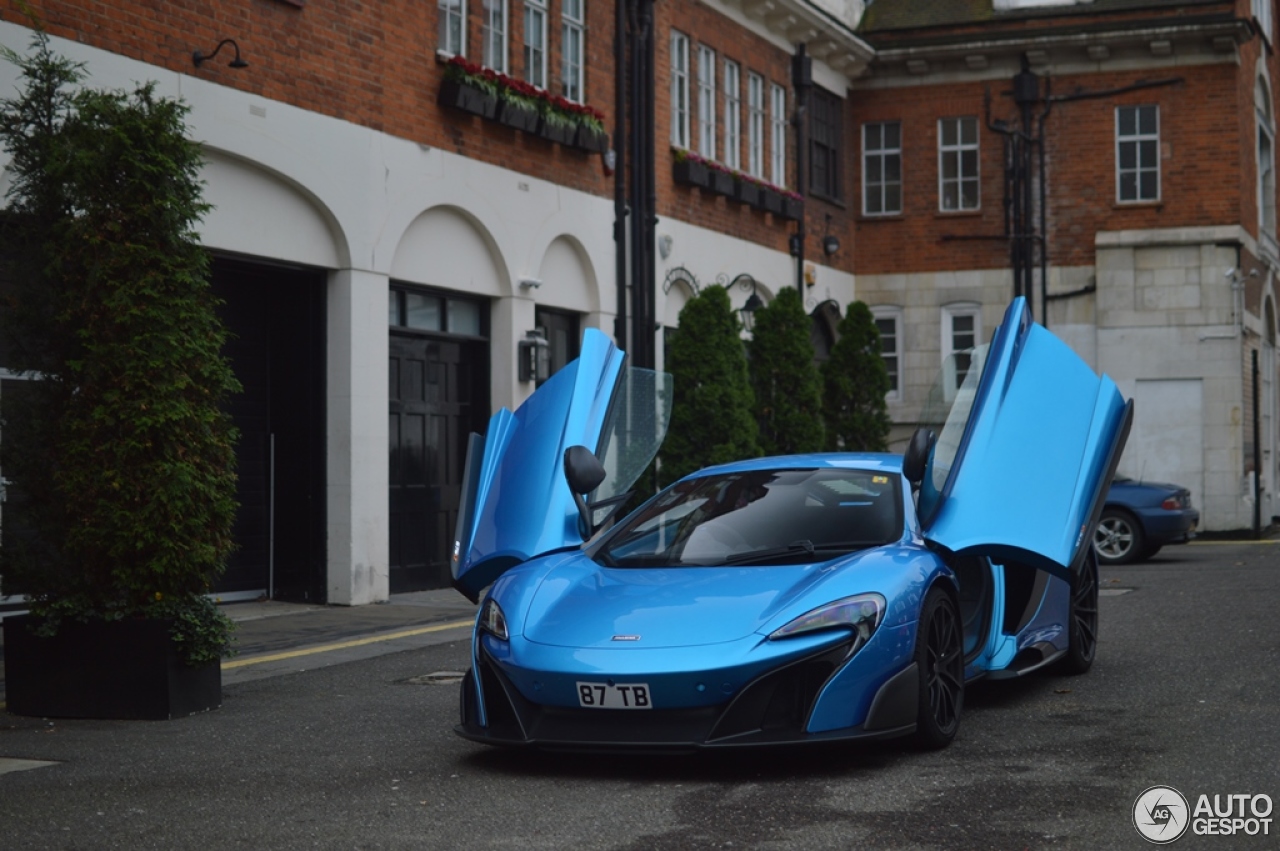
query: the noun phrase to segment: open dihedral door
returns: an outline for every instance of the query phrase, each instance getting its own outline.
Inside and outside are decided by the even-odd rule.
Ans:
[[[602,460],[608,476],[593,495],[597,503],[626,492],[646,469],[664,438],[669,415],[670,375],[625,366],[625,355],[604,333],[590,328],[584,334],[580,356],[550,378],[514,412],[504,408],[492,416],[485,436],[471,435],[452,559],[453,584],[472,601],[503,572],[535,556],[583,543],[580,514],[563,472],[565,450],[577,444],[588,448]]]
[[[1132,421],[1133,402],[1124,400],[1111,378],[1098,375],[1063,342],[1033,321],[1023,298],[1011,303],[983,361],[976,359],[959,391],[926,468],[919,507],[926,541],[956,555],[978,554],[1028,565],[1067,579],[1086,553]]]

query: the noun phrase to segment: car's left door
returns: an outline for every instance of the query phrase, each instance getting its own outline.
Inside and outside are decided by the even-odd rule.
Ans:
[[[1098,375],[1062,341],[1033,321],[1023,298],[1012,302],[984,357],[975,357],[964,386],[954,390],[954,402],[926,466],[918,503],[925,538],[934,546],[958,555],[985,555],[996,561],[1026,564],[1067,580],[1092,544],[1092,534],[1131,425],[1134,403],[1123,399],[1111,378]]]

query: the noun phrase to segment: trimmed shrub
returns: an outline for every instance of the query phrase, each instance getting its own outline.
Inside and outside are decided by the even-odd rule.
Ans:
[[[811,318],[806,314],[799,291],[788,286],[771,303],[755,312],[749,366],[761,447],[765,455],[819,452],[824,444],[821,385],[810,336]]]
[[[864,302],[856,301],[850,304],[837,329],[839,336],[822,368],[824,392],[824,413],[827,429],[828,449],[848,451],[885,451],[891,424],[885,399],[891,385],[883,358],[880,335],[870,310]]]

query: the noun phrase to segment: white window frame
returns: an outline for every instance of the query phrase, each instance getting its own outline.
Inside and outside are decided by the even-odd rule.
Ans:
[[[944,379],[943,385],[944,397],[948,400],[954,399],[957,391],[963,382],[964,377],[972,367],[972,363],[962,372],[957,369],[956,360],[952,356],[967,349],[975,349],[982,344],[983,340],[981,305],[973,302],[960,302],[942,306],[941,343],[941,350]],[[957,346],[957,319],[972,319],[972,330],[961,333],[972,338],[972,346]]]
[[[438,24],[438,38],[437,49],[441,54],[466,56],[466,19],[466,0],[437,0]]]
[[[902,186],[902,139],[901,122],[897,121],[866,122],[862,127],[862,143],[863,153],[862,176],[863,184],[862,213],[866,216],[893,216],[902,214],[903,203]],[[898,130],[897,144],[893,147],[885,142],[885,129],[890,126],[896,126]],[[889,160],[897,160],[897,180],[892,180],[887,177]],[[879,140],[875,148],[869,139],[870,131],[872,127],[879,128]],[[890,206],[888,195],[891,187],[897,187],[897,206]],[[871,177],[873,163],[878,163],[879,179],[874,181]],[[878,197],[880,209],[872,211],[870,201],[873,196]]]
[[[765,82],[762,76],[754,72],[748,72],[748,156],[747,173],[754,177],[764,179],[765,145]]]
[[[508,69],[508,0],[482,0],[482,64],[500,73],[507,73]]]
[[[585,101],[585,0],[562,0],[562,59],[561,80],[565,98],[573,102],[581,103]]]
[[[739,63],[726,59],[724,65],[724,95],[725,147],[723,161],[726,166],[735,170],[741,167],[742,130],[741,123],[741,73]]]
[[[879,331],[880,322],[892,323],[892,350],[884,350],[885,336],[881,330],[882,357],[894,359],[894,367],[890,374],[892,385],[885,397],[887,402],[900,402],[903,397],[903,314],[902,308],[894,306],[873,306],[870,311]]]
[[[698,76],[697,80],[698,98],[698,151],[704,158],[713,159],[717,158],[716,71],[716,52],[705,45],[698,45]]]
[[[1269,127],[1259,115],[1258,134],[1258,182],[1259,224],[1260,231],[1275,240],[1276,234],[1275,137],[1273,128]]]
[[[786,187],[786,172],[787,130],[789,119],[787,113],[787,93],[784,87],[775,83],[770,86],[771,116],[770,156],[771,168],[770,180],[776,187]]]
[[[962,116],[938,119],[938,207],[940,212],[967,212],[981,209],[980,153],[977,118],[972,116]],[[954,126],[955,142],[944,142],[947,126]],[[950,187],[955,189],[955,206],[948,206],[947,192]],[[966,205],[965,187],[973,187],[973,201]],[[965,171],[965,162],[972,153],[972,173]],[[965,131],[972,128],[972,141],[964,141]],[[949,165],[953,165],[954,176],[948,176]]]
[[[671,145],[687,150],[690,145],[689,86],[689,38],[681,32],[671,30],[671,73],[670,88],[671,110]]]
[[[1116,175],[1116,204],[1146,204],[1160,201],[1162,192],[1162,179],[1160,163],[1160,111],[1158,105],[1149,104],[1117,106],[1115,112],[1115,124],[1116,144],[1115,153]],[[1155,110],[1155,132],[1141,132],[1140,117],[1143,109]],[[1121,130],[1122,113],[1133,111],[1134,134],[1122,135]],[[1144,195],[1142,191],[1142,176],[1151,173],[1155,175],[1155,195]],[[1135,165],[1131,168],[1122,168],[1123,151],[1132,145]],[[1124,198],[1123,185],[1125,177],[1131,175],[1134,180],[1134,197]],[[1144,147],[1150,152],[1150,161],[1143,158]]]
[[[1252,16],[1257,20],[1259,29],[1269,44],[1273,42],[1273,29],[1272,0],[1252,0]]]
[[[523,51],[525,80],[531,84],[543,89],[547,89],[547,13],[546,0],[524,0],[524,40]]]

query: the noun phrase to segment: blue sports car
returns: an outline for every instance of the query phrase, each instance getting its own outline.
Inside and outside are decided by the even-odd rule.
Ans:
[[[1132,404],[1031,317],[1023,301],[1015,300],[985,351],[976,351],[960,386],[950,372],[949,414],[938,432],[918,430],[905,454],[834,453],[756,459],[705,469],[673,484],[615,523],[611,517],[660,444],[665,428],[666,376],[625,368],[624,357],[602,333],[586,332],[580,358],[550,379],[519,410],[495,413],[485,436],[472,436],[453,558],[454,585],[479,604],[470,668],[461,686],[459,735],[486,744],[567,748],[679,750],[914,735],[924,747],[945,747],[958,732],[966,683],[979,678],[1015,677],[1054,662],[1067,674],[1087,671],[1096,651],[1098,578],[1092,535],[1131,422]]]

